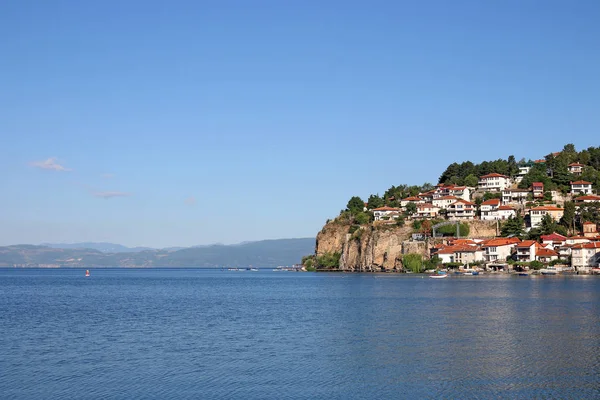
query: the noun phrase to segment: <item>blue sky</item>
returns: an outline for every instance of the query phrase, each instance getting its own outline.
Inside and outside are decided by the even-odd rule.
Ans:
[[[578,149],[600,145],[600,54],[598,50],[600,2],[590,1],[287,1],[12,1],[0,3],[0,149],[0,245],[21,243],[103,241],[159,247],[280,238],[315,236],[327,218],[335,217],[351,196],[382,192],[393,184],[435,182],[449,163],[515,157],[538,158],[572,141]]]

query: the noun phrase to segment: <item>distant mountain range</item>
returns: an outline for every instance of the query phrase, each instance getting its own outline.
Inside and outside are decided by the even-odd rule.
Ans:
[[[43,266],[84,267],[102,266],[113,267],[194,267],[251,266],[269,268],[281,265],[292,265],[300,262],[303,256],[314,253],[315,238],[299,238],[297,239],[283,239],[249,242],[233,245],[224,245],[220,244],[181,248],[155,249],[139,247],[131,248],[117,244],[88,242],[71,244],[19,245],[0,247],[0,266]]]

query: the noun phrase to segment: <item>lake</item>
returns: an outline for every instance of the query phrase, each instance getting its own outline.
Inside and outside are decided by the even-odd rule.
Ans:
[[[501,275],[429,279],[416,275],[228,271],[193,269],[94,269],[87,279],[81,269],[0,269],[0,397],[4,399],[51,399],[62,398],[109,399],[388,399],[460,398],[465,399],[600,398],[600,278],[589,276],[520,277]]]

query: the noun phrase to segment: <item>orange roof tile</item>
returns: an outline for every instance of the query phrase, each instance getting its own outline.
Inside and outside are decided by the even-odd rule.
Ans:
[[[517,247],[523,248],[530,247],[538,243],[534,240],[525,240],[517,245]]]
[[[483,246],[484,247],[497,247],[501,246],[512,245],[520,242],[520,239],[519,239],[515,237],[510,237],[512,238],[498,238],[490,239],[488,242],[487,240]]]
[[[399,211],[399,209],[398,208],[394,208],[386,206],[382,207],[381,207],[373,209],[373,211]]]
[[[499,205],[500,203],[500,199],[491,199],[482,203],[481,205]]]
[[[581,185],[590,185],[593,183],[581,180],[578,181],[570,182],[571,185],[576,185],[574,184]]]
[[[558,256],[558,253],[552,250],[543,248],[541,248],[536,250],[536,256],[542,256],[547,257]]]
[[[508,178],[508,176],[497,173],[491,173],[484,175],[479,178],[481,179],[493,177],[501,177]]]

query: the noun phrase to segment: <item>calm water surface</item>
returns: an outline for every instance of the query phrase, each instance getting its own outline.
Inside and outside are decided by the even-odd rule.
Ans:
[[[97,269],[86,279],[82,270],[1,270],[0,275],[0,399],[43,399],[66,398],[127,399],[140,398],[265,399],[494,398],[600,398],[600,279],[592,277],[516,277],[498,276],[454,277],[438,281],[415,276],[197,270],[139,270]]]

